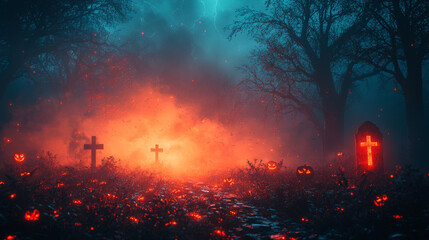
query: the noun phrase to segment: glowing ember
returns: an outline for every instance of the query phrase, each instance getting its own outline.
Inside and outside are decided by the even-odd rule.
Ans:
[[[28,221],[38,221],[40,216],[40,214],[38,210],[36,209],[31,212],[32,211],[27,211],[25,214],[25,220]]]
[[[137,201],[144,201],[145,199],[145,197],[143,196],[139,196],[137,199]]]
[[[138,221],[140,220],[135,217],[131,217],[133,216],[129,217],[130,220],[136,223],[140,222]]]
[[[221,230],[215,230],[214,233],[218,235],[223,237],[226,236],[225,232]]]
[[[166,222],[165,226],[174,225],[172,226],[177,225],[177,222],[175,221],[171,221],[167,223]]]
[[[32,174],[29,172],[24,172],[20,173],[20,176],[29,176]]]
[[[196,220],[198,220],[202,218],[202,216],[200,214],[196,213],[192,212],[194,213],[187,214],[187,216],[189,216],[195,219]]]

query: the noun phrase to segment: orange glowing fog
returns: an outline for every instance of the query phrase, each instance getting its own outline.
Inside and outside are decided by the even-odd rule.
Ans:
[[[90,165],[90,151],[83,151],[83,143],[89,143],[92,135],[97,136],[97,143],[104,144],[104,150],[97,150],[97,166],[103,157],[112,156],[120,160],[123,166],[132,168],[139,167],[164,172],[170,175],[183,177],[203,175],[233,168],[245,165],[247,159],[260,159],[278,161],[284,158],[280,154],[279,138],[273,137],[273,133],[262,128],[260,123],[249,121],[231,122],[227,124],[199,116],[199,108],[204,106],[179,104],[175,97],[167,94],[163,94],[151,87],[142,87],[138,90],[117,97],[114,104],[103,103],[103,107],[89,109],[76,104],[61,103],[61,108],[52,124],[46,124],[39,130],[30,134],[33,141],[38,143],[40,150],[53,151],[62,165],[83,163],[86,167]],[[87,138],[75,141],[76,146],[81,146],[74,152],[70,152],[69,145],[72,140],[71,135],[77,131]],[[155,154],[149,150],[157,144],[164,150],[158,155],[162,166],[154,166]]]

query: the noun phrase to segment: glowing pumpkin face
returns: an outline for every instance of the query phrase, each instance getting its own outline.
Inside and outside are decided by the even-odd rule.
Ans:
[[[231,177],[227,178],[226,177],[223,181],[225,185],[229,185],[230,186],[234,185],[234,179]]]
[[[40,216],[40,214],[38,210],[36,209],[31,212],[32,211],[27,211],[25,214],[25,220],[28,221],[38,221]]]
[[[267,164],[267,166],[268,170],[272,171],[277,170],[277,163],[273,161],[269,161]]]
[[[14,160],[18,162],[23,162],[25,159],[25,155],[22,153],[18,153],[14,154]]]
[[[383,196],[376,196],[375,201],[374,199],[374,204],[377,206],[384,206],[385,202],[389,199],[388,198],[386,194],[381,195]]]
[[[304,179],[308,179],[313,177],[314,173],[313,167],[305,165],[303,166],[299,166],[297,169],[297,173],[296,171],[297,176],[300,180]]]

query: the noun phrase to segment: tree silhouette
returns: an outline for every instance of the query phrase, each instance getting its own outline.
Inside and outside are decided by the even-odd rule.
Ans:
[[[58,56],[71,50],[78,52],[80,47],[88,48],[98,46],[103,43],[99,35],[106,32],[109,25],[125,19],[131,8],[131,3],[127,0],[115,0],[111,1],[95,0],[44,0],[40,1],[24,0],[1,0],[0,6],[0,98],[3,96],[10,82],[20,77],[37,73],[32,64],[43,64],[40,59],[46,59],[50,56]]]
[[[344,110],[348,94],[355,82],[375,74],[371,71],[366,72],[355,46],[361,44],[358,40],[370,19],[368,12],[371,1],[309,0],[297,0],[291,1],[274,0],[266,2],[267,11],[258,11],[247,8],[238,10],[238,18],[231,27],[231,37],[242,31],[257,41],[259,48],[252,53],[252,64],[244,67],[249,74],[246,84],[257,90],[271,95],[276,103],[275,108],[283,112],[302,112],[313,123],[322,136],[325,156],[340,150],[343,144],[344,124]]]
[[[423,92],[423,79],[422,75],[423,63],[427,59],[429,51],[429,1],[421,0],[388,0],[384,1],[380,1],[378,7],[372,11],[374,18],[368,26],[368,34],[371,47],[367,48],[367,55],[366,60],[371,64],[377,68],[392,76],[402,89],[402,93],[405,99],[408,140],[409,160],[420,165],[428,165],[424,161],[424,148],[426,140],[424,136],[424,115]]]

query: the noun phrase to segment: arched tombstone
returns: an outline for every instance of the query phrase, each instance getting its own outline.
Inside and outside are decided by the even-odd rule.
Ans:
[[[359,126],[355,135],[355,141],[356,163],[356,173],[359,175],[365,173],[371,172],[382,173],[384,165],[383,160],[383,137],[378,127],[372,122],[367,121]]]

